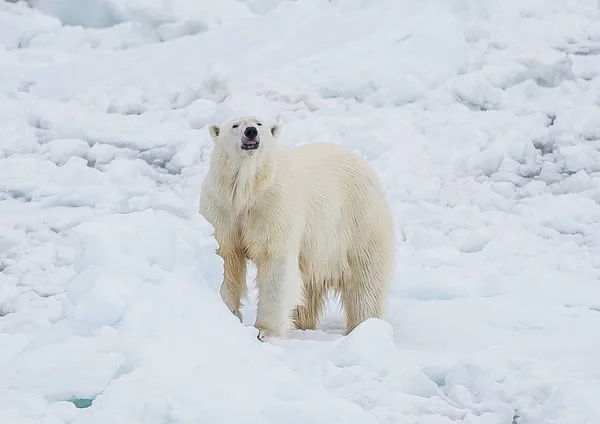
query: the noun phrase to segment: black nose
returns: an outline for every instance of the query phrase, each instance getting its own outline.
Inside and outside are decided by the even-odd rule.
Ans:
[[[244,135],[247,139],[252,140],[253,140],[257,137],[258,133],[258,130],[254,127],[247,127],[244,131]]]

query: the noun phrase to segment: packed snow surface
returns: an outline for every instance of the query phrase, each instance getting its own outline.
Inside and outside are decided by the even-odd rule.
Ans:
[[[0,424],[453,424],[599,424],[600,420],[600,13],[597,0],[297,0],[36,0],[32,6],[0,1]],[[260,343],[253,325],[256,301],[254,288],[241,325],[219,298],[222,267],[210,226],[198,213],[199,190],[213,149],[206,125],[249,113],[283,124],[281,143],[287,148],[319,139],[344,144],[370,159],[385,187],[397,229],[397,265],[386,320],[368,320],[344,338],[341,311],[333,299],[319,331],[293,331],[289,338]]]

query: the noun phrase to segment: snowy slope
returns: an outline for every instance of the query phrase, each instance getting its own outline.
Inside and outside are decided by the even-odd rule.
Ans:
[[[190,424],[194,423],[301,424],[600,424],[600,117],[600,11],[596,0],[425,0],[245,0],[37,0],[38,9],[0,1],[0,424]],[[370,320],[346,338],[337,304],[332,303],[320,332],[292,332],[290,339],[259,343],[253,326],[255,300],[246,307],[244,327],[229,312],[217,294],[223,270],[209,226],[197,213],[200,183],[207,170],[211,147],[206,124],[252,113],[283,124],[281,143],[289,147],[321,138],[361,151],[373,164],[385,185],[397,228],[397,269],[386,321]]]

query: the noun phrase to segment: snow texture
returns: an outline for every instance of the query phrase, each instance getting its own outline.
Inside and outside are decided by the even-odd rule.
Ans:
[[[306,424],[600,424],[600,38],[600,12],[596,0],[329,0],[36,0],[0,3],[0,424]],[[386,320],[368,320],[345,338],[339,307],[333,299],[319,331],[293,331],[289,338],[260,344],[252,327],[256,303],[254,286],[242,326],[219,299],[222,266],[210,226],[197,212],[199,190],[212,150],[206,124],[245,113],[282,123],[282,144],[289,147],[319,139],[347,145],[371,161],[386,188],[397,230],[397,265]]]

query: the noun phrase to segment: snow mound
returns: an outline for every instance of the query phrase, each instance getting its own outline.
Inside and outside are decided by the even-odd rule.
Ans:
[[[210,236],[212,228],[200,217],[191,223],[165,213],[147,210],[123,215],[111,215],[84,223],[72,229],[71,236],[80,246],[73,265],[77,274],[68,286],[69,311],[64,318],[29,341],[8,361],[2,364],[1,398],[18,391],[44,399],[44,406],[29,412],[31,420],[47,415],[74,423],[141,422],[160,423],[166,419],[179,422],[200,421],[227,423],[242,417],[252,423],[283,422],[284,417],[294,417],[292,422],[369,422],[357,406],[308,388],[296,375],[265,350],[252,328],[242,327],[220,300],[218,286],[222,264],[214,252],[216,244]],[[74,416],[77,403],[87,399],[91,404],[82,416]]]
[[[47,14],[56,18],[66,26],[81,26],[87,28],[109,28],[123,23],[130,22],[155,32],[159,40],[164,41],[183,36],[206,32],[212,26],[219,25],[223,22],[231,22],[252,17],[254,14],[249,6],[243,2],[228,0],[213,0],[198,2],[193,2],[186,0],[81,0],[31,0],[33,6]]]
[[[362,323],[340,343],[331,355],[331,359],[334,364],[339,367],[345,367],[354,365],[367,366],[371,363],[375,363],[384,355],[395,348],[393,336],[393,329],[387,322],[376,319],[369,319]]]
[[[87,0],[83,1],[69,0],[36,0],[33,4],[42,11],[51,16],[58,18],[63,24],[72,26],[77,25],[92,28],[100,28],[113,26],[123,21],[119,15],[114,4],[105,0]]]

